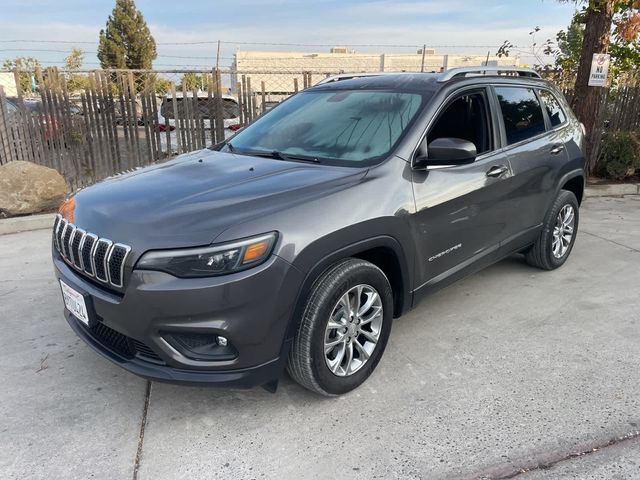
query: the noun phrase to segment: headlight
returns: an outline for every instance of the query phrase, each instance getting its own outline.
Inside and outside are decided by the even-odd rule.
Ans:
[[[230,243],[197,248],[157,251],[151,251],[144,254],[135,268],[146,270],[156,270],[166,272],[178,277],[205,277],[223,275],[247,269],[259,265],[268,259],[273,249],[277,236],[276,231],[266,234],[257,236]]]

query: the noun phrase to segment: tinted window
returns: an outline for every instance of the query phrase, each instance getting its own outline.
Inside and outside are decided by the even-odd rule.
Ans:
[[[545,131],[544,121],[541,106],[533,90],[533,89],[513,87],[497,87],[495,90],[498,97],[502,113],[508,144],[516,143],[535,136]]]
[[[553,127],[560,125],[566,121],[566,115],[562,109],[560,104],[556,97],[549,91],[541,90],[543,91],[539,91],[540,96],[545,107],[549,118]]]
[[[427,142],[431,143],[434,139],[449,137],[464,139],[475,144],[478,155],[491,150],[490,127],[488,119],[488,111],[486,107],[485,95],[479,92],[463,95],[452,101],[440,115],[428,134]]]
[[[230,119],[235,118],[239,116],[239,107],[238,103],[233,100],[229,99],[223,99],[223,114],[225,119]]]
[[[311,156],[327,163],[340,164],[374,162],[386,156],[394,147],[408,129],[427,98],[425,94],[390,91],[339,90],[332,89],[303,92],[292,97],[264,115],[235,136],[232,142],[235,153],[268,152],[277,151],[285,154]]]
[[[41,102],[35,101],[25,101],[24,104],[28,110],[34,113],[41,113],[43,110],[43,106]]]

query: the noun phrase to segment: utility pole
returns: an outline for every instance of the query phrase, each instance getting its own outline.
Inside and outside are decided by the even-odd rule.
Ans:
[[[220,47],[220,45],[221,43],[219,39],[217,42],[217,46],[216,63],[216,70],[220,69],[219,68]]]
[[[421,65],[421,71],[423,74],[424,70],[425,62],[426,44],[423,44],[422,54]]]

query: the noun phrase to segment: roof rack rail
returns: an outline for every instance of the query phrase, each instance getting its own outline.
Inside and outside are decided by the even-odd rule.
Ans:
[[[327,83],[331,83],[343,80],[347,80],[355,78],[366,77],[379,76],[384,74],[386,72],[369,72],[365,73],[343,73],[330,76],[323,79],[316,83],[316,85],[326,84]]]
[[[441,72],[431,71],[420,72],[412,71],[387,71],[383,72],[372,72],[350,73],[342,73],[329,76],[321,80],[314,85],[318,85],[331,83],[343,80],[348,80],[358,78],[384,76],[409,75],[423,75],[427,74],[432,75],[438,74]]]
[[[468,75],[480,76],[487,75],[509,75],[534,78],[541,78],[538,72],[532,69],[516,67],[480,66],[474,67],[466,67],[454,68],[447,70],[440,75],[437,82],[444,82],[457,77],[464,77]]]

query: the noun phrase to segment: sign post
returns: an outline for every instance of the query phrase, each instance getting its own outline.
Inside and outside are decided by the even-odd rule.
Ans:
[[[588,86],[602,87],[606,86],[610,61],[610,54],[604,54],[594,53],[592,60],[590,73],[589,77]]]

